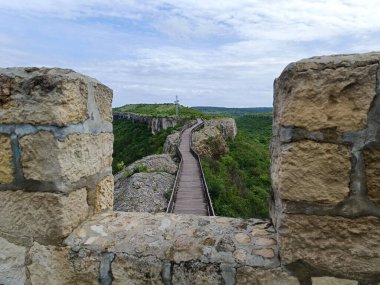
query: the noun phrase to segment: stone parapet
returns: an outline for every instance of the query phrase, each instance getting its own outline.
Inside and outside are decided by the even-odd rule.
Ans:
[[[342,55],[310,58],[288,65],[274,84],[274,120],[271,150],[272,201],[271,214],[277,230],[282,265],[306,284],[356,284],[375,284],[380,281],[380,240],[377,233],[380,229],[380,186],[379,182],[380,166],[379,162],[380,140],[380,73],[379,68],[380,52],[360,55]]]
[[[112,90],[93,79],[68,69],[50,68],[0,68],[0,141],[1,145],[0,156],[0,236],[5,237],[21,245],[29,245],[34,241],[44,244],[58,244],[81,222],[94,212],[111,209],[113,198],[112,159],[113,143],[111,106],[112,102]]]

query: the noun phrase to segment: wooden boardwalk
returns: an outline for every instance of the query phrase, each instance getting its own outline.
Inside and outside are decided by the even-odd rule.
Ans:
[[[179,149],[182,155],[183,165],[182,171],[179,177],[178,189],[177,192],[173,212],[177,214],[191,214],[208,216],[207,204],[205,199],[205,195],[202,182],[202,179],[200,166],[197,160],[190,150],[191,145],[190,142],[192,130],[200,125],[202,122],[199,118],[197,124],[185,130],[182,134]]]

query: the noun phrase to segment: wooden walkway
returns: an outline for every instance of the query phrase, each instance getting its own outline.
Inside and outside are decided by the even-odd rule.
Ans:
[[[180,214],[191,214],[208,216],[207,204],[205,199],[200,166],[197,160],[190,150],[191,145],[190,144],[191,134],[192,130],[200,125],[202,122],[199,118],[197,124],[185,130],[182,134],[179,149],[182,155],[183,165],[182,172],[179,178],[178,188],[174,206],[173,213]]]

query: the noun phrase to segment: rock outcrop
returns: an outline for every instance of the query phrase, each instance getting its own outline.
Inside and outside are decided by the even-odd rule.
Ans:
[[[175,117],[159,117],[147,115],[138,114],[127,112],[114,112],[113,114],[113,118],[116,119],[125,119],[130,120],[134,122],[141,122],[147,124],[147,126],[151,129],[152,133],[152,134],[156,134],[162,130],[164,130],[175,126],[186,121],[186,119]]]
[[[217,119],[205,120],[204,127],[198,131],[194,132],[192,138],[193,147],[196,152],[202,157],[217,158],[222,155],[228,153],[229,149],[226,140],[229,139],[234,139],[237,133],[237,129],[236,124],[234,119],[230,118],[223,118]]]
[[[168,153],[169,154],[173,157],[177,155],[176,147],[179,145],[180,137],[180,132],[178,131],[179,132],[175,132],[167,136],[163,148],[164,153]]]
[[[175,176],[178,167],[167,153],[160,155],[152,155],[144,158],[133,163],[117,174],[115,178],[114,209],[119,211],[134,212],[147,212],[154,213],[166,211],[167,205],[168,204],[167,197],[170,193],[174,184]]]

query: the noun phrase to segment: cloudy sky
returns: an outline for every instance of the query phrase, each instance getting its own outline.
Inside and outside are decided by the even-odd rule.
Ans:
[[[53,66],[70,68],[96,78],[114,90],[114,107],[130,103],[149,103],[172,102],[177,94],[182,104],[189,106],[199,105],[244,107],[272,105],[272,88],[273,80],[289,62],[316,55],[380,51],[380,23],[379,18],[380,0],[351,1],[347,0],[195,0],[8,0],[0,0],[0,63],[1,67],[16,66]]]

